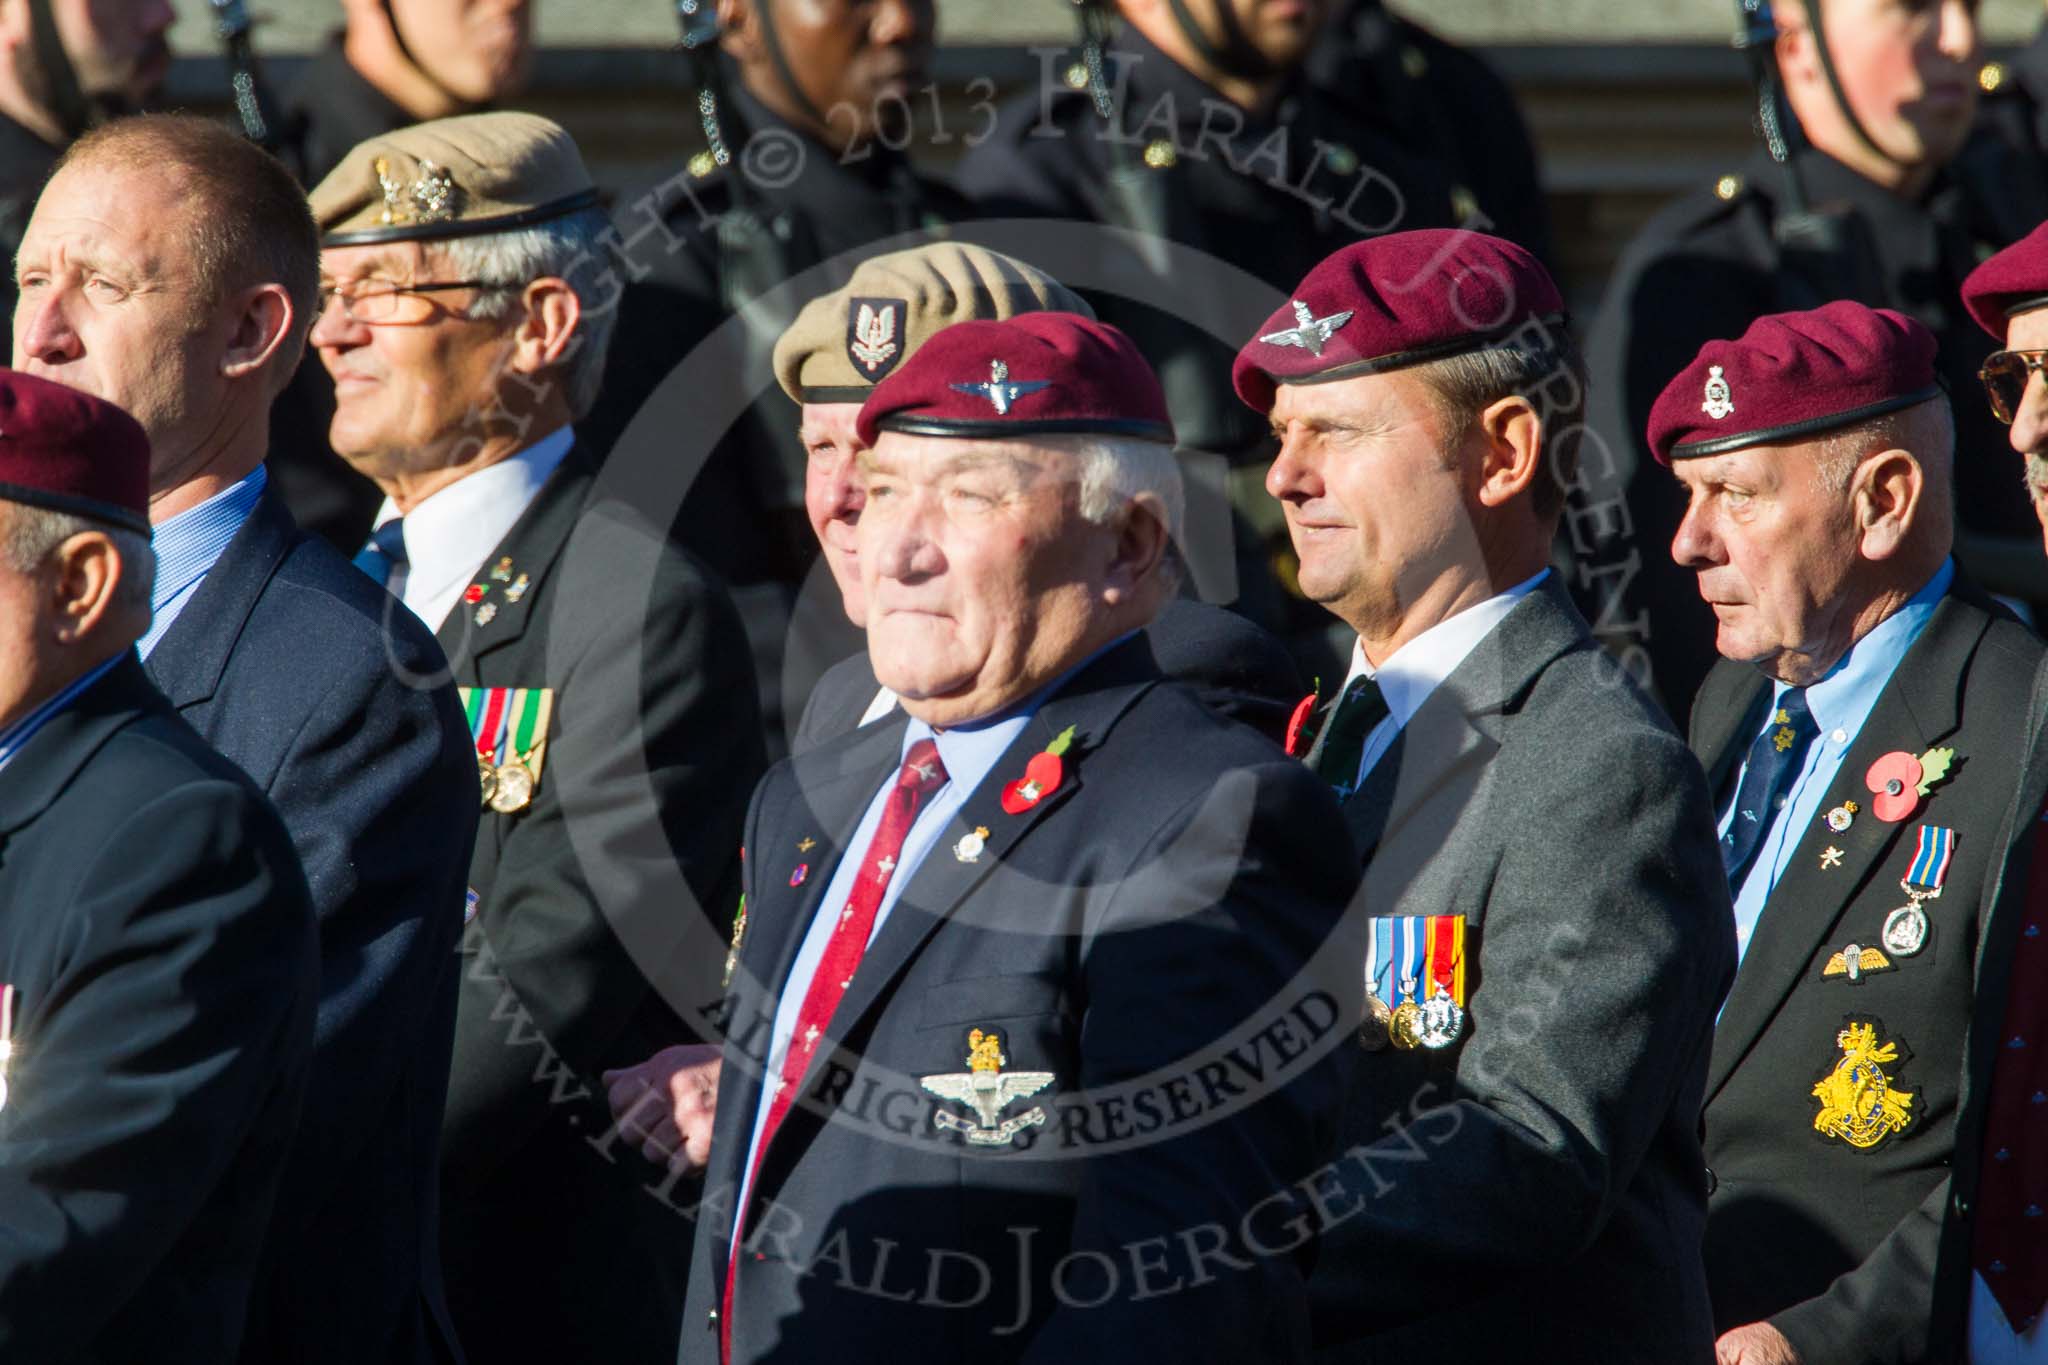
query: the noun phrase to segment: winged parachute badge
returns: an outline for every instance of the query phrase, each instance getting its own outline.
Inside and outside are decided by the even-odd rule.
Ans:
[[[1297,299],[1292,305],[1297,322],[1296,327],[1262,335],[1259,339],[1262,343],[1285,347],[1295,347],[1307,350],[1314,356],[1320,357],[1324,346],[1336,332],[1352,318],[1355,310],[1348,310],[1322,318],[1315,317],[1311,308]]]
[[[999,1033],[975,1028],[968,1035],[967,1072],[931,1075],[920,1078],[923,1088],[934,1096],[966,1105],[975,1112],[972,1120],[946,1110],[935,1113],[935,1122],[940,1129],[962,1132],[971,1145],[996,1146],[1010,1143],[1020,1131],[1047,1122],[1045,1108],[1036,1105],[1026,1112],[1006,1119],[999,1117],[1009,1105],[1044,1090],[1055,1078],[1052,1072],[1001,1072],[1006,1062]]]
[[[879,380],[901,357],[899,338],[907,318],[907,304],[903,300],[880,298],[870,299],[858,298],[849,301],[847,353],[869,380]]]
[[[1815,1131],[1860,1150],[1871,1149],[1913,1124],[1912,1105],[1916,1095],[1893,1088],[1883,1066],[1900,1060],[1896,1041],[1877,1043],[1874,1023],[1850,1021],[1836,1038],[1843,1055],[1828,1074],[1811,1089],[1822,1108],[1814,1120]]]
[[[973,384],[954,383],[949,386],[957,392],[987,397],[998,415],[1007,415],[1011,405],[1016,399],[1049,387],[1049,381],[1010,381],[1008,365],[1003,360],[993,360],[991,364],[991,380],[985,383]]]

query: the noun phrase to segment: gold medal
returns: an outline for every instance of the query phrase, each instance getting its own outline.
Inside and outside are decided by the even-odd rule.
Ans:
[[[1389,1036],[1394,1046],[1402,1050],[1414,1050],[1422,1046],[1421,1034],[1423,1022],[1422,1009],[1411,996],[1392,1009],[1389,1022]]]
[[[514,814],[524,809],[530,804],[534,791],[534,780],[531,772],[521,760],[515,758],[497,769],[495,775],[495,789],[489,802],[491,809],[501,814]]]
[[[1383,1050],[1389,1045],[1392,1009],[1375,994],[1367,994],[1364,1013],[1357,1031],[1358,1044],[1365,1050],[1375,1052]]]

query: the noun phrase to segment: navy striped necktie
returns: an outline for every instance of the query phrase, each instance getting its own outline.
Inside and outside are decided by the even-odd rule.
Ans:
[[[1721,841],[1724,866],[1731,891],[1738,891],[1761,847],[1765,833],[1785,804],[1792,782],[1800,770],[1809,746],[1819,731],[1800,687],[1784,693],[1768,724],[1753,741],[1728,828]]]

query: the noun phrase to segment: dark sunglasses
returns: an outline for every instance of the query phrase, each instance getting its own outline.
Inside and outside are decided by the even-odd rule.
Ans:
[[[2048,368],[2048,350],[2007,350],[1994,353],[1987,358],[1979,372],[1979,377],[1985,388],[1994,414],[2003,423],[2010,424],[2014,419],[2031,375]]]

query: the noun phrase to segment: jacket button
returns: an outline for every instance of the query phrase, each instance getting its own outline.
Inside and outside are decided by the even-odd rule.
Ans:
[[[1718,1177],[1711,1167],[1706,1167],[1704,1171],[1705,1181],[1705,1193],[1709,1196],[1715,1194],[1718,1188]]]
[[[719,1311],[715,1308],[707,1309],[707,1326],[715,1327],[719,1319]]]
[[[1952,1198],[1952,1205],[1956,1216],[1960,1219],[1968,1219],[1970,1215],[1971,1205],[1969,1200],[1958,1192]]]

